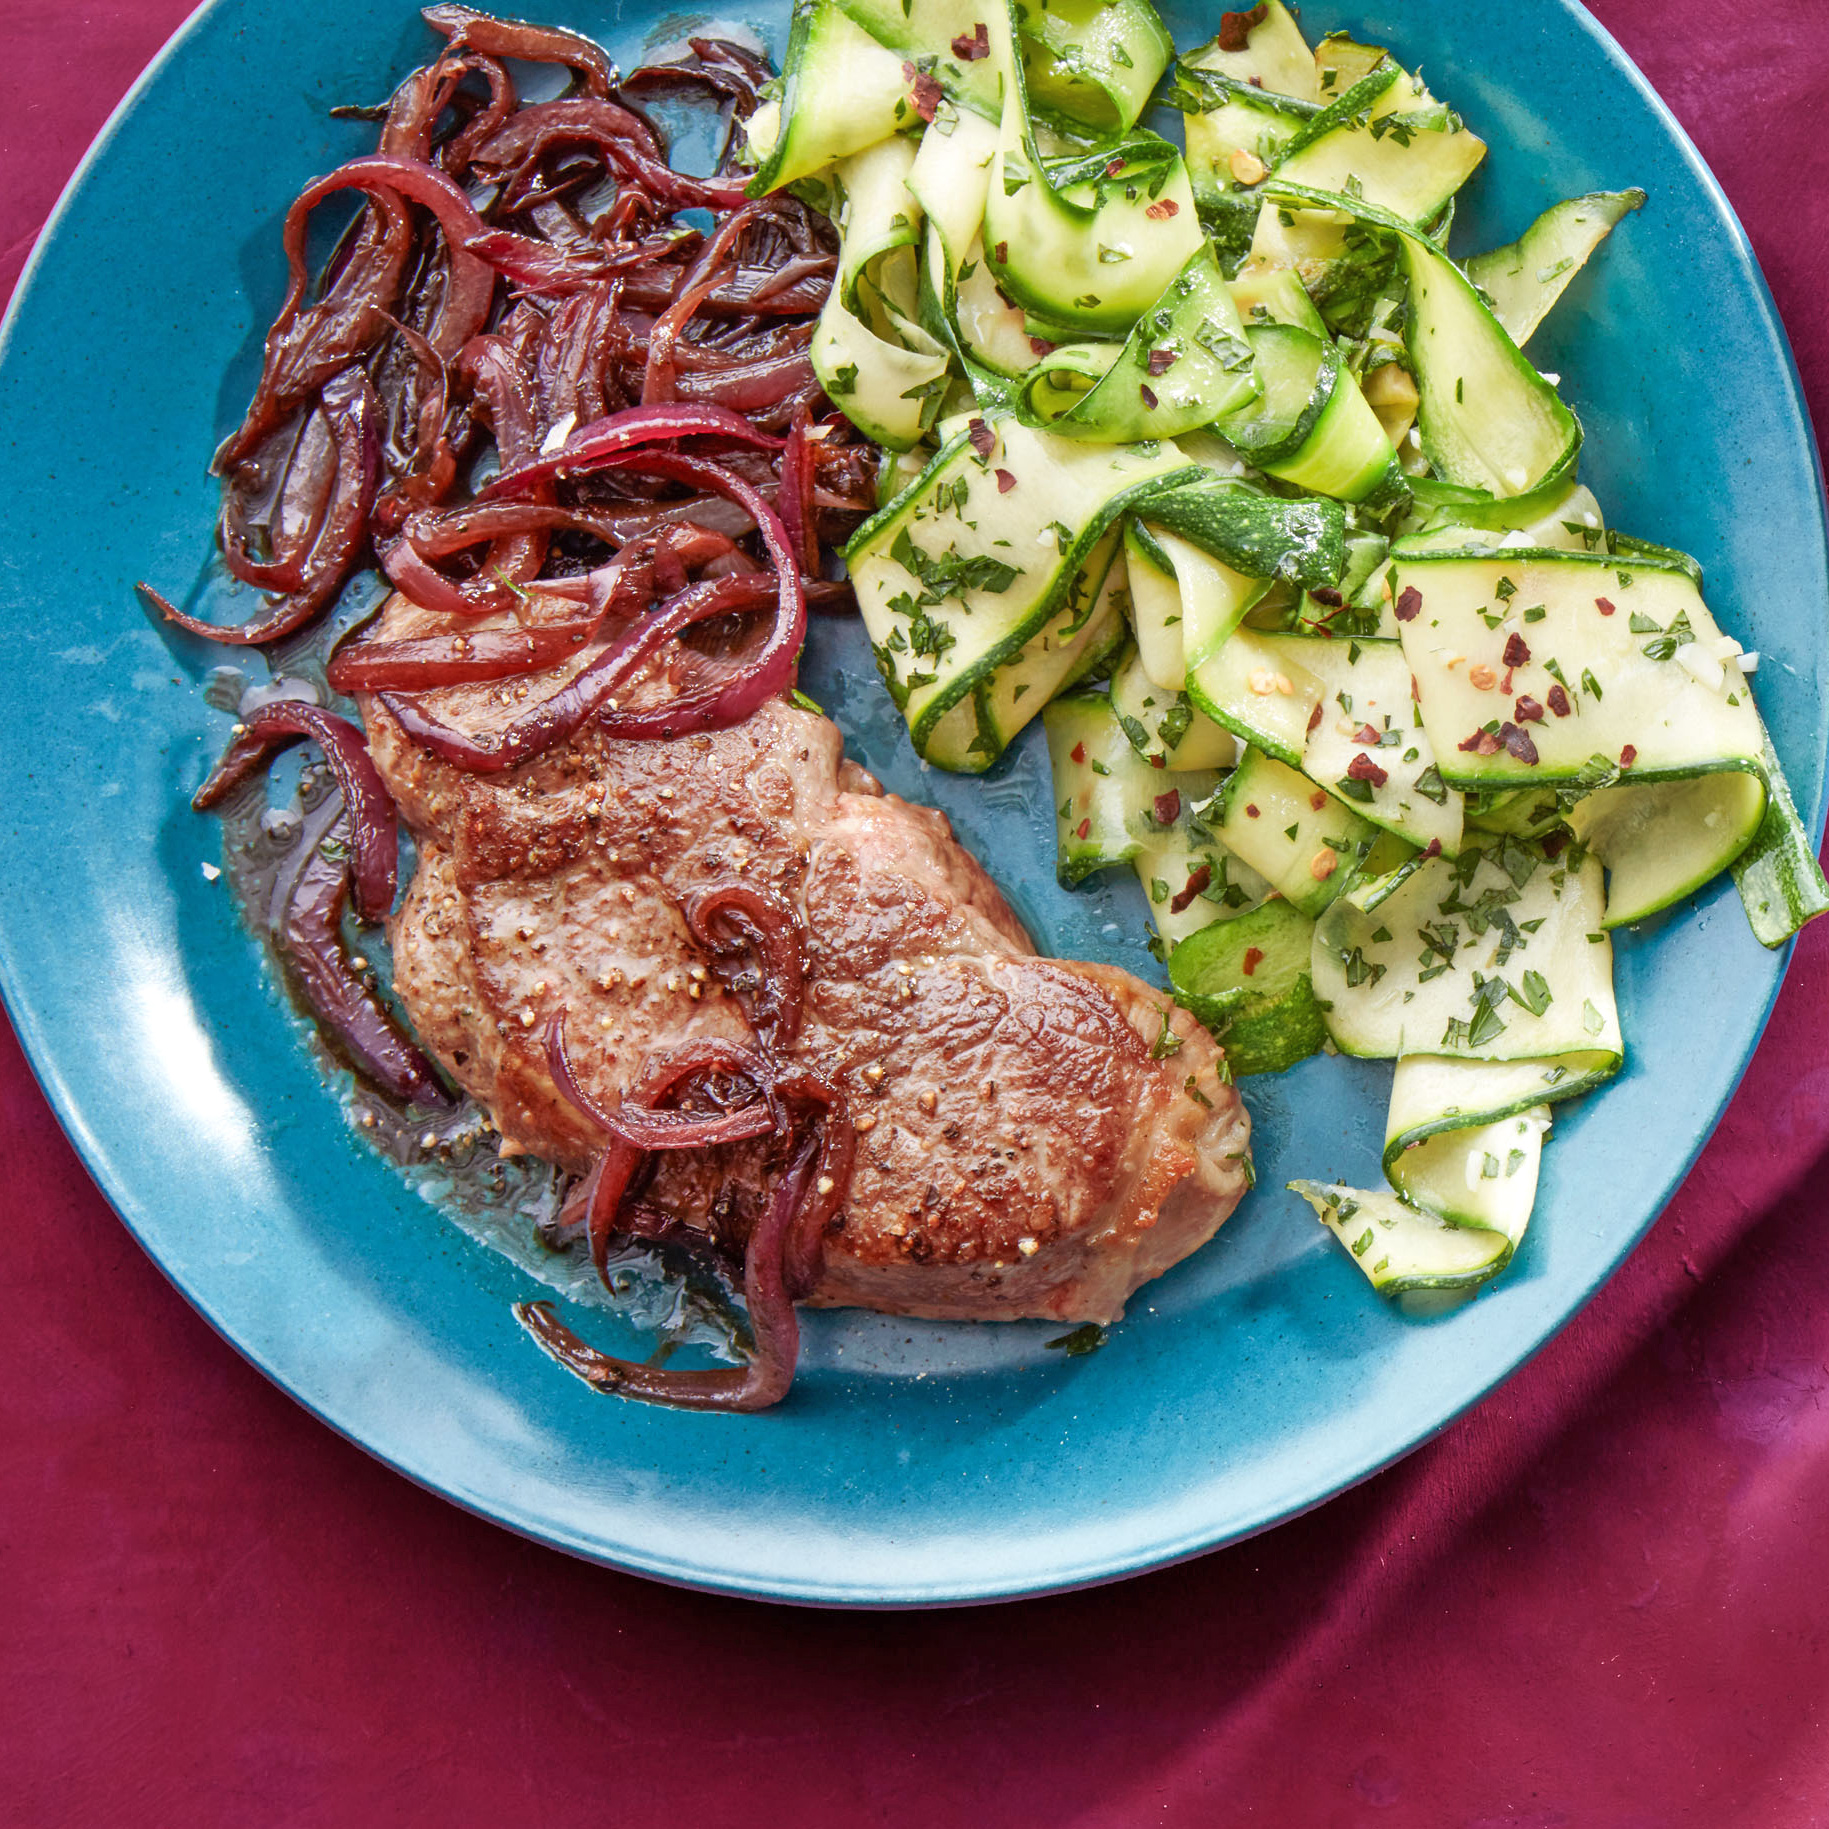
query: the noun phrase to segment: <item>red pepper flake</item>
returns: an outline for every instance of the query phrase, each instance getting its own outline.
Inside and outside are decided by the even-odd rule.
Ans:
[[[1423,606],[1423,600],[1420,591],[1413,585],[1405,588],[1396,600],[1394,612],[1398,620],[1405,622],[1412,620],[1419,614]]]
[[[1090,818],[1082,820],[1076,831],[1076,837],[1083,841],[1089,838],[1091,827]]]
[[[994,472],[1000,494],[1007,493],[1016,486],[1017,478],[1006,469],[997,468]]]
[[[1261,3],[1244,12],[1229,12],[1222,15],[1218,36],[1218,45],[1222,51],[1241,52],[1247,49],[1250,32],[1267,17],[1267,4]]]
[[[1530,695],[1523,695],[1517,699],[1514,712],[1515,719],[1520,724],[1536,721],[1542,721],[1544,717],[1544,707]],[[1552,697],[1554,692],[1560,688],[1552,688]]]
[[[1173,198],[1161,198],[1146,206],[1145,213],[1149,219],[1159,221],[1170,219],[1179,214],[1179,204]]]
[[[1154,812],[1157,823],[1164,826],[1172,825],[1179,817],[1181,803],[1179,791],[1171,789],[1154,797]]]
[[[903,76],[911,84],[911,99],[916,112],[923,121],[931,124],[944,94],[938,80],[929,73],[919,72],[911,62],[903,62]]]
[[[952,39],[952,49],[955,56],[966,62],[976,61],[988,57],[990,50],[987,27],[983,22],[975,23],[972,35],[960,34]]]
[[[1171,914],[1181,914],[1211,883],[1211,867],[1203,863],[1190,873],[1184,889],[1171,899],[1169,906]]]
[[[1318,701],[1311,713],[1306,729],[1308,734],[1312,734],[1319,726],[1323,717],[1323,706]]]
[[[1546,857],[1553,860],[1563,851],[1568,841],[1568,833],[1558,829],[1545,836],[1541,843],[1541,847]]]
[[[1375,746],[1380,742],[1380,732],[1368,723],[1360,726],[1353,734],[1353,741],[1362,745]]]
[[[1437,837],[1431,839],[1421,854],[1425,859],[1435,858],[1441,855],[1442,851],[1441,840]]]
[[[1388,782],[1388,772],[1376,763],[1369,754],[1362,752],[1352,756],[1346,771],[1348,778],[1369,783],[1375,788],[1382,788]]]
[[[1147,359],[1147,371],[1153,377],[1159,377],[1170,369],[1179,359],[1179,353],[1171,349],[1160,348],[1151,350]]]
[[[1141,401],[1146,410],[1155,410],[1158,405],[1158,398],[1150,387],[1146,384],[1139,384],[1139,393]]]
[[[1338,589],[1324,586],[1316,588],[1309,593],[1314,600],[1332,609],[1344,607],[1344,597]]]
[[[1255,819],[1260,816],[1260,811],[1257,805],[1248,803],[1245,809],[1247,816]]]
[[[1630,767],[1636,762],[1638,753],[1635,746],[1629,744],[1624,746],[1620,754],[1620,762],[1622,767]]]
[[[1007,241],[1001,241],[993,247],[993,258],[998,265],[1007,265],[1008,261]]]
[[[1596,607],[1602,616],[1613,616],[1616,612],[1616,607],[1609,599],[1602,597],[1596,599]]]
[[[1070,753],[1073,761],[1077,764],[1085,764],[1087,758],[1084,744],[1082,740],[1076,744]]]
[[[1531,651],[1519,633],[1514,632],[1509,635],[1502,654],[1503,663],[1509,668],[1516,668],[1528,664],[1531,658]]]
[[[1319,811],[1325,809],[1327,802],[1327,796],[1325,791],[1318,790],[1309,796],[1309,803],[1312,810]]]
[[[1106,167],[1106,176],[1115,177],[1121,175],[1126,168],[1126,161],[1122,158],[1113,158]]]
[[[1513,758],[1531,766],[1537,765],[1540,759],[1534,742],[1528,733],[1511,721],[1502,723],[1499,735],[1506,750]]]
[[[1502,695],[1509,696],[1513,690],[1513,668],[1508,666],[1500,682],[1499,689]]]
[[[1571,713],[1571,707],[1565,688],[1559,683],[1551,686],[1546,696],[1547,708],[1559,718],[1568,717]]]
[[[1246,952],[1241,963],[1241,968],[1244,975],[1254,975],[1256,969],[1265,956],[1264,950],[1254,947],[1249,947]]]
[[[989,458],[996,448],[996,436],[985,420],[980,417],[975,417],[968,422],[967,432],[969,441],[982,458]]]
[[[1057,347],[1055,343],[1038,336],[1031,336],[1030,340],[1032,352],[1036,357],[1044,357],[1054,352]]]
[[[1484,757],[1496,754],[1501,746],[1501,740],[1498,734],[1481,729],[1457,745],[1460,751],[1474,753]]]
[[[1160,753],[1150,755],[1149,761],[1151,766],[1158,769],[1166,770],[1166,756]]]

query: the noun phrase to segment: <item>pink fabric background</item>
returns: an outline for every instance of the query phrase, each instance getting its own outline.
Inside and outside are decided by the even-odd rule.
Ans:
[[[1818,1180],[1829,1143],[1829,922],[1802,941],[1771,1028],[1735,1105],[1677,1202],[1612,1284],[1543,1356],[1433,1446],[1313,1516],[1197,1563],[1089,1595],[924,1617],[822,1615],[690,1595],[580,1565],[472,1519],[384,1470],[295,1408],[210,1332],[133,1245],[67,1146],[8,1032],[0,1031],[8,1232],[0,1275],[0,1820],[17,1825],[294,1826],[575,1820],[694,1825],[1291,1825],[1298,1829],[1649,1829],[1829,1824],[1829,1265]],[[1829,427],[1829,4],[1824,0],[1596,0],[1595,8],[1685,122],[1742,213],[1789,326],[1819,427]],[[185,0],[0,0],[0,297],[7,295],[57,191],[122,90],[183,16]]]

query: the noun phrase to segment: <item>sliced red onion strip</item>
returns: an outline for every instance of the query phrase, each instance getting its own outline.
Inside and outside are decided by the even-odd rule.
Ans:
[[[350,877],[349,864],[328,859],[314,846],[289,897],[278,935],[280,948],[308,1005],[359,1069],[392,1097],[411,1105],[447,1107],[451,1102],[429,1059],[403,1033],[372,990],[350,969],[340,931],[342,905]]]
[[[340,648],[327,666],[327,680],[338,693],[432,690],[443,687],[496,680],[554,667],[579,652],[602,628],[600,615],[526,628],[502,628],[389,642],[353,642]]]
[[[750,201],[734,211],[720,223],[681,284],[677,297],[651,328],[642,388],[642,405],[657,405],[673,397],[675,377],[672,358],[674,346],[696,310],[719,282],[725,268],[733,262],[736,243],[757,219],[764,206]]]
[[[648,1366],[606,1355],[586,1345],[561,1322],[549,1301],[517,1304],[515,1315],[539,1345],[567,1369],[600,1391],[676,1407],[750,1413],[777,1404],[790,1390],[798,1357],[799,1331],[787,1264],[788,1241],[817,1166],[819,1150],[809,1137],[777,1180],[767,1209],[750,1234],[744,1254],[744,1292],[756,1349],[742,1370],[698,1370]]]
[[[676,723],[673,735],[741,723],[766,700],[791,687],[806,628],[806,594],[799,562],[776,512],[760,490],[730,469],[709,461],[672,452],[638,452],[614,460],[602,467],[637,469],[716,493],[741,505],[754,520],[772,561],[778,583],[777,617],[763,644],[745,658],[741,671],[710,698],[703,712],[695,710]],[[742,585],[752,581],[734,578],[717,581],[722,585]]]
[[[641,1151],[676,1151],[748,1140],[778,1129],[781,1113],[768,1094],[770,1075],[766,1063],[738,1043],[712,1039],[664,1054],[638,1087],[614,1109],[600,1106],[585,1093],[572,1066],[564,1041],[564,1014],[561,1010],[548,1025],[545,1041],[547,1063],[556,1085],[571,1104],[615,1140]],[[711,1072],[739,1075],[752,1081],[761,1096],[756,1101],[726,1112],[697,1113],[657,1108],[657,1103],[684,1081]]]
[[[338,449],[336,490],[304,566],[304,586],[288,596],[273,600],[264,613],[243,625],[214,625],[183,612],[142,581],[137,587],[166,620],[202,638],[227,645],[259,645],[289,634],[309,621],[334,594],[368,537],[368,525],[374,502],[378,467],[378,404],[365,374],[353,368],[334,378],[323,390],[322,400]]]
[[[810,416],[804,408],[796,412],[782,455],[776,505],[790,547],[796,553],[801,571],[816,575],[818,570],[817,541],[813,526],[812,505],[814,470],[809,441]]]
[[[599,46],[587,37],[563,29],[539,26],[523,21],[497,18],[451,0],[422,9],[424,21],[450,40],[451,50],[471,49],[493,57],[565,65],[581,73],[591,94],[607,97],[616,85],[618,72]],[[659,151],[642,124],[642,131],[650,150]]]
[[[854,1163],[856,1139],[844,1095],[823,1078],[811,1073],[798,1073],[776,1081],[777,1100],[790,1107],[816,1106],[819,1111],[819,1156],[814,1180],[787,1240],[785,1265],[788,1288],[795,1299],[803,1299],[815,1289],[824,1273],[824,1242],[829,1226],[848,1196]]]
[[[396,808],[372,761],[363,732],[349,721],[319,707],[295,700],[276,700],[250,714],[241,733],[234,737],[214,771],[191,801],[197,811],[209,810],[290,744],[307,738],[318,743],[341,789],[352,830],[352,874],[358,914],[366,921],[383,921],[391,909],[397,885],[398,829]]]
[[[602,96],[561,98],[524,107],[472,155],[476,165],[502,173],[537,161],[556,146],[586,144],[605,151],[630,141],[639,141],[639,150],[659,156],[645,123],[633,112]]]
[[[784,1052],[797,1040],[802,1018],[806,969],[804,929],[793,906],[775,892],[752,882],[727,881],[702,888],[689,896],[681,908],[691,934],[715,957],[726,961],[747,952],[753,955],[760,987],[748,1011],[750,1024],[771,1054]]]
[[[741,415],[717,405],[669,403],[630,407],[578,428],[560,449],[505,470],[477,494],[479,503],[523,494],[533,486],[561,476],[584,475],[642,447],[676,438],[712,436],[767,450],[781,449],[782,441],[759,431]]]
[[[494,742],[486,745],[436,719],[409,699],[387,691],[379,699],[411,739],[437,756],[471,772],[493,773],[527,760],[574,734],[639,666],[666,641],[692,624],[760,605],[776,592],[773,579],[751,574],[692,585],[631,626],[608,649],[555,694],[504,730]]]
[[[743,411],[751,412],[818,391],[810,358],[803,354],[788,354],[721,370],[699,369],[677,375],[674,385],[675,396],[681,401],[708,402]]]

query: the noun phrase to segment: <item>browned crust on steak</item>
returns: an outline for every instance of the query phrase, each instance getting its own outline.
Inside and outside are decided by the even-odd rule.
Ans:
[[[488,1110],[508,1144],[583,1170],[597,1147],[589,1126],[553,1088],[541,1045],[548,1018],[563,1008],[579,1078],[606,1105],[639,1080],[651,1051],[702,1035],[751,1037],[740,1003],[718,986],[679,911],[692,890],[737,876],[787,896],[805,923],[810,964],[805,1023],[793,1055],[845,1091],[859,1138],[854,1175],[813,1302],[948,1318],[1115,1319],[1132,1289],[1206,1242],[1245,1190],[1248,1121],[1210,1037],[1162,994],[1117,969],[1037,958],[1014,913],[940,813],[889,796],[844,757],[831,722],[776,700],[737,728],[664,742],[609,742],[590,729],[541,759],[495,776],[464,775],[415,748],[378,703],[363,704],[373,754],[419,841],[420,868],[392,927],[397,989],[425,1045]],[[726,1216],[754,1214],[766,1179],[763,1144],[662,1160],[648,1196],[702,1222],[720,1199]],[[437,694],[437,715],[476,731],[525,709],[520,683]],[[1165,1059],[1151,1058],[1166,1021],[1181,1046]]]

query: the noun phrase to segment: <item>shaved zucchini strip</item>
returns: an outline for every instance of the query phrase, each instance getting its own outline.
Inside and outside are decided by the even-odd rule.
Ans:
[[[1328,1037],[1313,991],[1310,967],[1313,922],[1281,898],[1264,900],[1229,915],[1220,910],[1197,932],[1175,945],[1169,956],[1169,971],[1176,997],[1223,1043],[1229,1068],[1235,1076],[1279,1072],[1322,1049]],[[1245,880],[1265,881],[1234,858],[1228,862],[1232,878],[1228,891],[1242,890]]]
[[[971,41],[982,9],[977,0],[837,0],[852,20],[901,62],[914,62],[937,82],[948,99],[993,120],[1000,109],[1000,88],[997,72],[988,58],[963,58],[952,48],[955,38]]]
[[[1621,191],[1591,193],[1555,204],[1538,217],[1518,241],[1470,259],[1465,267],[1468,278],[1486,294],[1496,318],[1521,349],[1602,241],[1625,216],[1643,206],[1647,199],[1643,189]]]
[[[752,198],[767,195],[887,138],[915,120],[901,56],[881,44],[849,16],[837,0],[803,0],[794,10],[783,66],[781,101],[763,103],[746,128],[748,151],[759,167],[747,188]]]
[[[1279,499],[1243,479],[1221,476],[1203,466],[1156,488],[1138,510],[1140,518],[1179,536],[1243,574],[1260,579],[1281,578],[1305,588],[1336,585],[1346,564],[1345,515],[1336,501]],[[1206,435],[1192,434],[1195,445]]]
[[[1400,1058],[1394,1075],[1383,1162],[1388,1181],[1410,1204],[1459,1225],[1497,1230],[1514,1249],[1523,1237],[1534,1200],[1542,1145],[1550,1125],[1549,1093],[1567,1093],[1591,1083],[1554,1062],[1485,1063],[1425,1056]]]
[[[1197,710],[1184,692],[1160,687],[1143,668],[1137,648],[1133,644],[1113,669],[1110,686],[1113,707],[1134,748],[1155,767],[1170,770],[1229,768],[1237,761],[1238,745],[1235,736]],[[1119,559],[1127,579],[1132,575],[1127,554]]]
[[[1591,1052],[1617,1058],[1624,1052],[1612,983],[1612,948],[1602,922],[1604,895],[1599,860],[1553,860],[1536,847],[1509,838],[1483,847],[1468,846],[1458,860],[1420,859],[1382,879],[1358,884],[1317,919],[1313,977],[1336,1043],[1344,1053],[1374,1058],[1424,1053],[1479,1060],[1508,1060]]]
[[[1478,166],[1485,153],[1484,143],[1466,129],[1454,112],[1436,101],[1418,77],[1386,60],[1357,81],[1293,141],[1276,167],[1276,181],[1335,193],[1348,191],[1421,230],[1430,224]]]
[[[1306,736],[1301,766],[1308,776],[1351,804],[1367,819],[1423,850],[1432,844],[1451,858],[1462,848],[1462,799],[1447,788],[1411,690],[1411,671],[1398,641],[1309,638],[1302,650],[1307,671],[1322,683],[1321,716]]]
[[[1300,768],[1312,720],[1322,703],[1323,684],[1306,666],[1311,647],[1308,638],[1262,633],[1242,626],[1205,662],[1189,672],[1187,686],[1191,700],[1202,712],[1260,751],[1293,768]]]
[[[1002,666],[1014,661],[1062,608],[1088,559],[1113,521],[1134,500],[1186,471],[1174,447],[1098,446],[1053,438],[1007,417],[990,414],[959,424],[916,483],[856,532],[844,554],[880,670],[907,722],[916,751],[925,755],[936,724]],[[995,755],[973,754],[971,768],[988,767]]]
[[[983,233],[993,279],[1013,300],[1084,336],[1126,332],[1203,245],[1182,154],[1157,136],[1139,135],[1078,161],[1044,163],[1031,125],[1025,78],[1015,55],[1009,0],[985,7],[991,58],[1005,78],[999,142],[992,166]]]
[[[1634,781],[1733,769],[1759,773],[1763,736],[1733,640],[1723,637],[1690,575],[1670,563],[1536,549],[1512,549],[1480,554],[1421,552],[1394,555],[1390,577],[1406,655],[1418,684],[1423,716],[1444,776],[1455,786],[1568,782],[1599,788],[1628,771]]]
[[[1250,461],[1270,475],[1318,493],[1375,507],[1394,505],[1408,494],[1392,445],[1332,342],[1294,325],[1267,323],[1247,331],[1262,386],[1261,397],[1218,418],[1217,430]]]
[[[1150,523],[1131,520],[1125,536],[1131,574],[1132,606],[1143,670],[1158,686],[1179,691],[1186,687],[1188,673],[1216,653],[1269,588],[1268,580],[1246,576],[1178,535]]]
[[[1170,774],[1154,768],[1135,751],[1104,692],[1081,691],[1062,695],[1042,711],[1052,770],[1058,844],[1057,876],[1069,888],[1096,871],[1134,859],[1147,846],[1188,830],[1183,821],[1193,802],[1210,795],[1219,778],[1215,770]]]
[[[1391,1193],[1297,1179],[1287,1186],[1308,1201],[1318,1218],[1341,1243],[1380,1294],[1390,1297],[1417,1291],[1469,1291],[1496,1275],[1511,1258],[1511,1245],[1501,1232],[1456,1226],[1411,1207]]]
[[[1733,865],[1733,875],[1755,937],[1768,948],[1782,945],[1809,921],[1829,910],[1829,887],[1818,861],[1816,841],[1803,825],[1770,739],[1763,730],[1762,764],[1768,792],[1764,818],[1755,837]]]
[[[1521,353],[1473,285],[1440,247],[1414,224],[1367,201],[1293,182],[1279,173],[1266,182],[1266,195],[1312,209],[1332,210],[1395,234],[1410,295],[1409,351],[1419,387],[1417,426],[1424,452],[1439,477],[1501,496],[1524,495],[1572,472],[1581,442],[1580,426],[1553,389]]]
[[[1174,53],[1172,38],[1147,0],[1032,0],[1021,0],[1017,13],[1028,101],[1035,114],[1099,136],[1126,133],[1133,127]]]
[[[1265,0],[1265,16],[1247,31],[1242,49],[1224,49],[1218,37],[1184,57],[1184,65],[1214,73],[1240,85],[1258,85],[1275,96],[1291,98],[1318,107],[1322,99],[1315,61],[1290,9],[1280,0]]]
[[[1540,1104],[1510,1117],[1441,1132],[1399,1158],[1388,1171],[1396,1189],[1409,1204],[1458,1226],[1497,1232],[1514,1251],[1523,1238],[1535,1199],[1543,1143],[1551,1123],[1550,1107]]]
[[[1617,1055],[1591,1050],[1553,1057],[1496,1062],[1435,1055],[1406,1055],[1397,1060],[1388,1110],[1384,1165],[1388,1174],[1401,1153],[1441,1132],[1482,1124],[1589,1093],[1615,1074],[1620,1063]]]
[[[829,397],[864,434],[890,450],[906,450],[925,436],[939,408],[948,367],[948,350],[909,316],[915,304],[911,251],[920,234],[921,212],[906,183],[917,158],[915,143],[898,135],[841,160],[834,169],[835,189],[842,200],[839,269],[809,348],[810,361]]]
[[[1614,928],[1641,920],[1705,886],[1738,858],[1760,829],[1766,809],[1766,788],[1757,772],[1717,771],[1691,777],[1603,788],[1577,802],[1566,815],[1571,830],[1609,869],[1606,927]]]
[[[1200,819],[1197,809],[1217,784],[1217,775],[1208,770],[1158,776],[1159,790],[1176,794],[1180,811],[1168,830],[1146,832],[1132,862],[1159,936],[1170,958],[1191,938],[1212,925],[1242,913],[1270,892],[1264,879],[1226,851]]]
[[[1136,324],[1121,348],[1110,344],[1071,343],[1044,355],[1027,376],[1022,398],[1031,418],[1059,435],[1106,442],[1121,442],[1176,435],[1200,428],[1256,399],[1259,389],[1253,352],[1211,249],[1202,246]]]
[[[950,274],[956,277],[981,226],[998,134],[993,122],[963,113],[942,132],[938,123],[923,136],[906,179],[906,187],[939,235],[943,260]]]
[[[926,759],[955,772],[978,772],[987,767],[1052,698],[1123,644],[1128,631],[1122,607],[1126,597],[1126,572],[1116,530],[1107,533],[1086,561],[1055,615],[1013,658],[994,667],[934,725],[926,740]]]
[[[1247,748],[1219,795],[1200,816],[1223,844],[1262,875],[1278,893],[1303,914],[1314,918],[1352,883],[1372,849],[1377,831],[1359,810],[1322,789],[1300,773],[1260,751]]]

